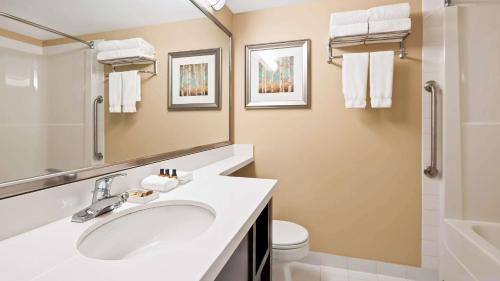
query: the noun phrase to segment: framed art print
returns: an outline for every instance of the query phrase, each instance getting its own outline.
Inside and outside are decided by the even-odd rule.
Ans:
[[[189,110],[212,109],[220,109],[221,89],[221,48],[190,51],[176,52],[168,54],[169,67],[168,106],[168,110]]]
[[[310,40],[299,40],[295,41],[251,45],[246,46],[246,50],[245,101],[245,106],[247,109],[258,108],[306,108],[310,107]]]

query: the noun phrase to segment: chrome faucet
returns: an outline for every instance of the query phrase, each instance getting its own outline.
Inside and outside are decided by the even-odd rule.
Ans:
[[[72,216],[72,222],[82,223],[108,212],[120,207],[123,203],[127,201],[128,197],[128,193],[123,193],[119,195],[111,196],[110,190],[113,182],[114,178],[121,176],[126,176],[127,174],[124,173],[120,174],[116,174],[102,177],[96,180],[92,200],[92,204],[88,207],[78,212]]]

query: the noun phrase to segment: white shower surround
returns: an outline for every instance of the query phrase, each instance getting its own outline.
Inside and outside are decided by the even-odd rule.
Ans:
[[[443,188],[441,174],[436,178],[430,179],[423,174],[423,170],[430,164],[431,142],[431,121],[430,117],[431,107],[431,101],[430,94],[424,90],[422,84],[422,199],[422,246],[421,250],[422,260],[421,259],[422,267],[436,270],[439,268],[440,228],[440,223],[442,220],[442,210]],[[423,83],[430,80],[436,80],[441,90],[438,94],[438,116],[441,117],[442,94],[444,91],[444,68],[443,15],[444,8],[442,0],[423,0],[423,39],[422,62],[422,77]],[[443,168],[442,153],[441,120],[438,119],[438,168],[441,172]]]
[[[500,40],[500,36],[496,29],[499,24],[500,2],[479,1],[474,4],[447,7],[444,14],[444,57],[446,65],[444,76],[446,91],[443,97],[443,148],[444,162],[442,207],[444,221],[441,220],[442,243],[440,272],[443,279],[469,281],[500,280],[500,266],[488,252],[487,241],[467,229],[467,225],[476,223],[472,221],[500,222],[500,208],[498,204],[500,175],[498,171],[498,159],[500,159],[500,115],[497,110],[500,99],[498,94],[500,70],[498,63],[500,57],[497,50]]]
[[[103,68],[93,60],[93,53],[80,43],[74,43],[56,46],[44,47],[26,43],[0,36],[0,52],[11,54],[2,58],[4,62],[3,78],[0,82],[0,87],[4,89],[1,94],[3,102],[0,107],[3,113],[1,118],[0,133],[5,137],[0,140],[2,159],[8,160],[0,163],[3,177],[0,182],[10,181],[45,174],[45,169],[50,168],[69,170],[86,167],[96,164],[92,157],[92,119],[91,102],[93,97],[103,92],[102,74]],[[75,108],[74,104],[82,105]],[[103,131],[102,123],[99,129]],[[104,141],[102,136],[100,143]]]

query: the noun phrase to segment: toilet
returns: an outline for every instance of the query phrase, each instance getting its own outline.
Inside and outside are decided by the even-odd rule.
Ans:
[[[285,272],[287,265],[294,261],[300,260],[307,256],[309,252],[309,234],[306,228],[293,222],[277,220],[273,220],[272,245],[273,267],[273,281],[279,281],[286,280],[285,276]]]

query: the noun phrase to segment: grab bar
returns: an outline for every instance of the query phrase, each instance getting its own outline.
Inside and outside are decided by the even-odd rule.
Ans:
[[[94,99],[93,106],[94,119],[93,128],[93,142],[94,158],[97,160],[101,160],[103,159],[103,155],[100,151],[99,153],[98,142],[98,104],[102,103],[103,102],[103,98],[102,96],[98,96]]]
[[[432,80],[425,82],[424,89],[431,94],[431,154],[430,165],[425,168],[424,174],[430,178],[436,177],[439,173],[437,166],[437,82]]]

